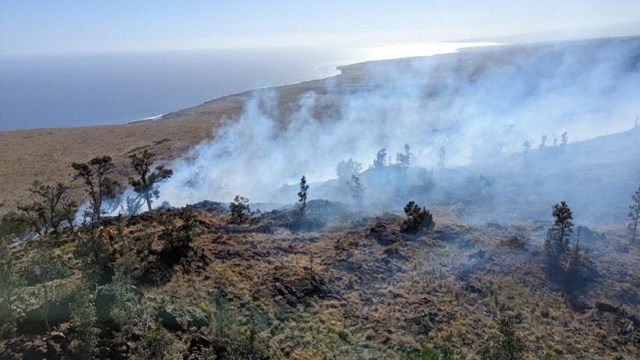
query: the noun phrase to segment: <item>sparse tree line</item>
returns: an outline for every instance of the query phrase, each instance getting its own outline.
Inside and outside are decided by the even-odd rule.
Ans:
[[[233,201],[229,205],[230,214],[229,223],[238,225],[247,223],[252,218],[252,213],[249,202],[249,199],[243,196],[236,195]],[[306,177],[303,175],[300,180],[299,185],[299,190],[297,194],[298,198],[298,220],[303,219],[307,212],[307,203],[310,186],[307,182]]]
[[[172,176],[173,171],[161,165],[153,166],[156,159],[156,154],[145,150],[141,153],[130,156],[130,163],[135,176],[130,177],[128,182],[136,196],[125,199],[126,204],[122,204],[122,199],[124,187],[113,178],[114,164],[110,156],[96,157],[85,163],[72,163],[71,166],[75,172],[74,180],[81,180],[88,197],[88,206],[83,215],[86,223],[99,223],[102,215],[119,209],[130,215],[138,213],[145,204],[148,211],[153,208],[153,202],[159,198],[158,184]],[[32,232],[41,235],[58,232],[65,227],[73,228],[79,207],[78,203],[74,199],[73,186],[59,182],[52,184],[44,184],[36,180],[29,189],[29,197],[18,202],[17,209],[30,225]]]
[[[359,206],[363,205],[365,189],[360,179],[360,174],[362,170],[362,164],[352,159],[349,159],[338,163],[336,169],[338,180],[341,185],[345,186],[351,199],[355,205]],[[251,212],[249,204],[249,199],[237,194],[233,201],[228,205],[231,213],[230,219],[230,223],[239,224],[247,222],[251,216]],[[308,193],[310,187],[304,174],[300,179],[298,197],[300,215],[302,218],[306,214],[307,208]],[[404,148],[404,152],[397,154],[397,166],[409,166],[414,160],[414,156],[409,145],[405,143]],[[373,169],[382,168],[388,165],[386,157],[387,157],[386,148],[383,148],[378,151],[371,167]]]
[[[353,201],[358,205],[362,205],[363,201],[364,188],[361,183],[360,178],[360,173],[362,169],[362,164],[352,159],[339,162],[336,170],[338,177],[338,181],[346,185]],[[630,220],[628,226],[630,237],[632,243],[636,242],[638,238],[638,228],[640,221],[640,187],[632,196],[632,203],[629,207],[629,211],[628,216]],[[571,226],[563,225],[569,228],[560,227],[558,234],[554,234],[558,231],[553,227],[550,241],[557,243],[554,253],[561,257],[565,252],[563,249],[568,247],[567,239],[572,232],[573,223]],[[415,161],[414,156],[409,145],[405,144],[403,153],[398,153],[396,158],[398,166],[408,166]],[[373,169],[380,169],[388,166],[386,148],[382,148],[377,153],[370,168]],[[563,147],[567,145],[568,141],[568,134],[565,130],[560,137],[560,144],[555,137],[553,147]],[[443,145],[439,151],[438,167],[441,169],[445,166],[446,151]],[[557,205],[563,208],[558,210],[554,205],[554,217],[559,216],[567,216],[558,212],[568,210],[568,205],[563,202]],[[547,144],[548,134],[543,134],[538,149],[548,148]],[[574,245],[574,258],[578,258],[575,254],[580,252],[579,237],[578,235],[578,242]],[[526,140],[523,144],[526,153],[531,149],[531,143]],[[405,213],[409,216],[407,209],[410,203],[405,208]],[[562,238],[562,245],[560,240],[555,240],[558,236]]]
[[[2,296],[0,303],[0,332],[8,336],[16,332],[18,304],[26,297],[39,299],[41,304],[38,308],[45,330],[50,332],[50,312],[53,305],[62,301],[68,304],[71,314],[70,323],[76,329],[71,358],[85,359],[94,356],[99,333],[97,317],[96,301],[110,293],[116,301],[124,301],[115,311],[126,311],[125,300],[118,296],[132,297],[130,285],[142,260],[135,255],[146,250],[139,248],[144,242],[133,244],[131,239],[125,239],[122,228],[114,233],[101,227],[104,212],[121,193],[123,188],[113,177],[114,165],[110,156],[100,156],[92,159],[86,163],[73,163],[72,167],[76,172],[75,178],[81,180],[88,197],[88,205],[84,215],[84,227],[75,231],[64,231],[73,229],[79,206],[73,199],[72,187],[61,182],[52,185],[35,182],[30,189],[29,201],[20,201],[17,207],[18,211],[5,214],[0,220],[0,292]],[[128,179],[134,191],[151,210],[153,200],[158,198],[157,184],[171,176],[172,171],[161,166],[153,167],[155,154],[145,151],[130,157],[135,176]],[[28,265],[22,274],[17,272],[10,246],[14,240],[28,237],[34,233],[42,236],[26,244],[33,249]],[[83,281],[71,287],[60,280],[70,276],[71,268],[60,255],[60,245],[71,239],[68,245],[79,262]],[[174,237],[183,241],[173,249],[186,246],[184,242],[189,242],[189,219],[185,219]],[[32,319],[26,314],[28,321],[37,323],[38,319]],[[117,318],[116,312],[107,315]]]
[[[360,177],[362,169],[362,164],[352,159],[337,163],[336,171],[340,185],[346,189],[349,196],[354,204],[358,206],[362,206],[364,201],[365,188],[362,183]],[[409,145],[405,144],[403,148],[404,151],[396,154],[396,164],[389,163],[387,159],[387,152],[386,148],[382,148],[377,152],[370,169],[381,169],[387,166],[392,165],[403,167],[408,167],[415,161],[415,157]]]
[[[400,166],[409,166],[415,162],[415,157],[411,150],[411,147],[406,143],[403,148],[403,152],[396,154],[396,161],[395,165]],[[381,148],[377,153],[370,168],[377,169],[382,168],[386,166],[393,165],[390,161],[387,160],[387,155],[386,148]]]
[[[134,237],[125,232],[125,223],[131,220],[120,216],[103,220],[105,206],[119,193],[121,186],[113,177],[113,164],[110,157],[104,156],[73,165],[89,196],[89,204],[82,227],[71,230],[77,206],[71,199],[70,188],[63,185],[48,186],[37,183],[32,187],[33,203],[23,210],[6,214],[0,220],[0,337],[7,339],[25,331],[27,325],[31,333],[47,333],[45,340],[58,336],[64,339],[63,353],[50,353],[51,348],[47,346],[46,358],[91,359],[106,350],[110,352],[109,357],[117,356],[118,344],[137,343],[128,353],[143,359],[173,359],[181,345],[179,340],[166,329],[173,323],[162,316],[165,304],[145,301],[138,286],[152,286],[162,283],[177,263],[188,254],[199,228],[194,211],[189,207],[171,210],[176,216],[162,216],[155,220],[162,227],[157,235],[145,232]],[[209,323],[216,336],[213,345],[195,352],[206,358],[243,358],[266,359],[267,346],[258,332],[264,330],[256,324],[245,325],[244,316],[223,305],[223,296],[217,296],[214,311],[202,306],[199,321]],[[171,171],[163,167],[152,167],[153,154],[145,152],[131,157],[137,176],[128,180],[149,210],[153,201],[158,198],[157,183],[171,175]],[[19,270],[10,246],[15,239],[23,238],[33,231],[39,231],[42,236],[23,245],[29,250]],[[61,321],[69,323],[63,333],[50,331]],[[151,248],[154,238],[162,244],[161,250]],[[77,266],[64,257],[73,253]],[[67,308],[68,315],[59,315],[61,307]],[[35,309],[24,308],[26,299]],[[76,268],[81,277],[72,276]]]
[[[77,178],[83,182],[90,203],[84,216],[86,226],[75,234],[74,255],[80,260],[83,279],[81,283],[71,289],[65,288],[57,281],[69,275],[70,269],[56,250],[64,228],[73,228],[78,205],[74,202],[70,186],[60,183],[49,185],[35,182],[30,189],[30,202],[18,204],[19,213],[10,213],[3,216],[0,223],[0,336],[16,332],[16,304],[20,302],[26,284],[34,284],[42,305],[39,309],[45,328],[49,331],[51,327],[49,321],[51,306],[57,298],[66,297],[70,304],[72,325],[76,330],[77,341],[73,352],[79,359],[94,356],[101,329],[98,319],[107,317],[117,322],[124,334],[144,319],[149,342],[140,349],[152,353],[168,341],[165,330],[146,314],[134,285],[136,279],[143,276],[140,256],[151,251],[149,241],[134,241],[126,236],[120,219],[115,231],[107,231],[100,226],[104,212],[122,192],[122,185],[113,178],[114,166],[110,156],[101,156],[84,163],[72,163]],[[574,230],[573,213],[566,202],[561,202],[553,206],[554,225],[548,230],[544,245],[547,270],[552,279],[559,282],[569,294],[580,291],[588,284],[591,261],[589,255],[580,245],[580,235],[571,238]],[[129,157],[136,176],[128,179],[137,196],[136,203],[152,211],[154,201],[159,198],[157,185],[171,176],[173,171],[162,166],[154,166],[155,154],[146,151]],[[191,209],[187,207],[178,211],[179,223],[167,222],[160,237],[166,245],[159,256],[170,264],[185,255],[198,230],[195,215]],[[46,235],[34,242],[35,252],[26,275],[18,275],[9,244],[31,232]],[[411,201],[404,208],[405,218],[401,229],[408,234],[433,230],[434,220],[429,210]],[[350,192],[355,203],[362,204],[364,188],[358,177],[362,165],[350,159],[337,165],[340,179],[350,179]],[[482,353],[485,359],[500,358],[502,339],[514,341],[513,324],[506,321],[499,324],[499,335]],[[248,222],[252,215],[248,198],[237,196],[230,205],[230,223],[241,224]],[[629,207],[629,232],[632,243],[637,241],[640,216],[640,188],[632,195],[632,203]],[[309,185],[306,176],[302,176],[299,184],[298,199],[300,216],[304,217],[308,210]],[[398,162],[409,165],[414,157],[406,145],[405,152],[398,155]],[[95,304],[107,294],[112,302],[108,310],[100,310]],[[386,166],[386,152],[383,148],[376,156],[373,165]],[[511,343],[518,354],[522,352],[522,343]]]
[[[339,184],[345,188],[353,203],[359,206],[363,206],[364,200],[365,188],[362,183],[360,176],[362,169],[362,164],[350,158],[337,164],[336,170]],[[381,169],[390,166],[408,167],[415,162],[415,156],[412,151],[410,145],[405,144],[402,152],[396,154],[396,163],[394,164],[388,161],[386,148],[380,149],[376,154],[369,169]],[[441,156],[442,168],[444,165],[444,146],[441,150]]]
[[[538,146],[538,150],[542,151],[543,149],[554,148],[563,148],[567,145],[568,141],[568,132],[564,131],[560,136],[560,142],[557,137],[554,137],[552,146],[548,144],[548,136],[546,133],[541,136],[540,141]],[[523,151],[525,154],[529,152],[533,146],[529,140],[527,140],[522,143]]]
[[[352,159],[337,163],[336,171],[339,183],[345,185],[354,204],[360,207],[363,205],[365,189],[360,180],[360,173],[362,169],[362,164]],[[433,218],[431,213],[423,207],[422,208],[413,201],[409,201],[404,208],[406,219],[403,225],[403,232],[412,233],[431,230],[434,226]],[[251,218],[251,211],[248,198],[237,194],[233,201],[229,204],[230,214],[229,222],[233,224],[242,224],[248,222]],[[307,177],[304,175],[300,178],[298,196],[300,218],[304,217],[307,211],[307,203],[310,186],[307,182]],[[403,153],[398,153],[396,165],[405,167],[410,165],[414,160],[414,156],[409,145],[405,144]],[[388,166],[386,158],[386,149],[383,148],[378,151],[370,169],[379,169]],[[440,151],[440,162],[444,167],[444,157],[445,151],[443,146]]]

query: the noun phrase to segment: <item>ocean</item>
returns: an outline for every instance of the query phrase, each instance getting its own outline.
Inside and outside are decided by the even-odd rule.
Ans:
[[[288,84],[331,76],[338,74],[337,66],[365,61],[452,52],[457,48],[485,44],[427,43],[396,46],[361,48],[317,48],[218,50],[169,52],[12,56],[0,55],[0,131],[23,129],[119,124],[149,118],[196,105],[215,98],[256,88]]]

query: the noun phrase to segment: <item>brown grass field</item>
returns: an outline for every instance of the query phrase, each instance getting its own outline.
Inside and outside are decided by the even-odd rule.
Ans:
[[[9,131],[0,133],[0,200],[0,215],[15,208],[18,201],[29,195],[28,189],[35,180],[46,183],[60,182],[67,183],[72,182],[74,173],[71,167],[71,162],[85,162],[96,156],[108,155],[113,158],[117,168],[117,177],[124,182],[129,175],[128,163],[130,155],[145,149],[156,153],[161,161],[169,162],[186,154],[191,147],[204,140],[212,138],[215,130],[225,118],[232,119],[242,112],[244,102],[252,96],[252,90],[244,93],[224,97],[207,102],[197,106],[165,115],[162,119],[154,121],[142,121],[119,125]],[[272,88],[279,94],[280,108],[284,111],[295,110],[298,96],[312,90],[324,93],[324,80],[319,80]]]

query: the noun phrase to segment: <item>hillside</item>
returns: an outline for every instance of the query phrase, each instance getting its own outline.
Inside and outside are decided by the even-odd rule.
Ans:
[[[627,230],[629,205],[640,180],[639,126],[629,129],[640,72],[640,37],[467,50],[457,54],[350,65],[332,78],[227,96],[150,121],[117,126],[0,133],[1,161],[0,218],[0,359],[399,359],[408,360],[637,358],[640,348],[640,247]],[[128,158],[145,150],[158,153],[157,163],[172,168],[172,176],[145,189],[154,209],[141,213],[144,196],[136,198],[131,189],[117,195],[116,207],[109,206],[111,177],[124,183],[133,171]],[[66,210],[67,200],[49,202],[49,192],[20,213],[11,212],[34,180],[72,182],[75,200],[83,200],[89,188],[105,190],[91,201],[97,207]],[[73,181],[72,161],[86,161],[100,155],[113,155],[114,166],[101,175],[95,163],[93,176]]]
[[[475,223],[539,220],[548,219],[549,205],[561,199],[568,201],[583,220],[597,225],[618,224],[627,218],[630,195],[635,191],[640,180],[640,151],[634,151],[640,141],[640,125],[624,132],[556,146],[547,146],[505,156],[497,153],[490,161],[463,166],[425,168],[418,165],[402,166],[395,164],[380,169],[368,168],[358,175],[365,190],[367,208],[379,211],[391,210],[399,211],[410,198],[426,205],[455,208],[456,214],[467,221]],[[334,179],[312,184],[314,197],[336,201],[351,201],[348,184],[351,179]],[[280,187],[273,197],[286,202],[296,190],[297,184]]]
[[[192,108],[165,115],[162,119],[115,126],[0,132],[0,184],[0,214],[15,208],[16,202],[27,197],[30,186],[35,179],[47,183],[58,181],[67,183],[72,180],[71,161],[83,162],[100,155],[113,156],[122,183],[130,174],[126,165],[130,154],[146,149],[156,152],[162,161],[170,163],[187,155],[195,145],[210,140],[222,126],[227,129],[250,111],[251,102],[264,97],[273,103],[258,105],[259,110],[274,121],[284,137],[291,137],[291,124],[298,126],[301,118],[329,126],[344,132],[342,139],[334,133],[337,144],[326,144],[333,152],[342,151],[343,144],[352,144],[357,153],[326,154],[323,172],[330,171],[340,159],[354,155],[370,158],[378,150],[369,143],[376,142],[381,147],[393,137],[403,137],[403,141],[428,148],[436,146],[424,136],[429,134],[464,153],[469,142],[480,139],[479,134],[464,134],[480,127],[475,121],[492,120],[498,126],[515,122],[524,115],[520,112],[531,108],[531,101],[549,101],[543,97],[566,96],[572,85],[558,84],[571,81],[577,68],[584,68],[600,78],[602,70],[598,62],[620,61],[613,68],[624,72],[606,77],[612,81],[627,79],[632,84],[637,59],[638,37],[581,41],[563,44],[543,44],[462,50],[458,53],[431,57],[372,62],[341,67],[341,75],[331,78],[237,94],[210,101]],[[599,113],[599,122],[580,125],[580,129],[605,126],[602,119],[613,119],[617,124],[627,120],[620,113],[604,111],[612,104],[587,98],[590,108],[579,102],[568,112],[546,102],[536,105],[578,121],[592,117],[590,112]],[[632,101],[633,87],[620,86],[619,93],[630,92],[623,98],[609,90],[607,101]],[[298,176],[308,159],[301,152],[295,162],[288,162],[289,172]],[[368,132],[358,131],[359,126],[380,116],[390,117],[381,124],[368,126]],[[471,112],[458,103],[468,103],[469,99],[485,105],[487,99],[494,99],[478,114],[477,105],[471,104]],[[427,114],[418,131],[408,131],[422,115]],[[550,82],[560,93],[542,91]],[[300,136],[311,136],[315,130],[309,126]],[[279,185],[293,174],[286,173],[277,179]],[[313,93],[313,103],[308,109],[304,102]],[[477,93],[466,94],[472,89],[467,86],[480,86]],[[501,88],[515,89],[507,97]],[[387,121],[402,121],[391,128]],[[540,121],[532,125],[536,130],[543,126]],[[502,73],[514,84],[505,83]],[[386,146],[401,146],[403,143],[390,143]],[[577,134],[583,140],[590,136]],[[629,126],[616,126],[621,131]],[[617,56],[617,52],[625,52],[623,57]],[[246,119],[254,124],[257,119]],[[559,63],[564,65],[554,70]]]
[[[401,115],[412,121],[415,114],[395,114],[398,107],[404,108],[402,96],[415,101],[414,88],[423,99],[417,103],[419,109],[407,108],[409,112],[417,111],[435,113],[429,123],[433,134],[442,137],[447,131],[458,134],[460,124],[446,124],[450,117],[456,120],[466,104],[456,104],[462,108],[455,111],[453,99],[465,96],[463,89],[451,88],[452,84],[472,84],[483,78],[491,82],[494,74],[504,70],[515,81],[515,89],[535,88],[541,86],[525,76],[532,72],[540,72],[540,82],[549,76],[562,75],[565,68],[558,69],[559,75],[547,68],[560,58],[567,57],[578,66],[589,65],[592,52],[602,52],[599,61],[610,61],[618,50],[630,53],[619,60],[624,66],[633,67],[637,37],[573,42],[562,47],[552,44],[500,47],[484,49],[465,49],[456,54],[419,58],[372,62],[341,67],[342,74],[332,78],[273,88],[257,90],[213,100],[192,108],[165,115],[162,119],[115,126],[0,132],[0,150],[4,156],[0,160],[0,214],[15,208],[16,202],[28,196],[28,188],[34,180],[71,182],[70,162],[86,161],[95,156],[108,155],[113,157],[123,181],[129,174],[126,166],[129,154],[146,149],[158,154],[163,161],[171,162],[185,155],[197,144],[212,138],[224,119],[235,120],[245,112],[249,101],[265,94],[274,94],[276,102],[268,112],[284,131],[299,116],[305,96],[311,92],[316,97],[308,115],[318,122],[332,124],[345,117],[350,121],[361,121],[360,116]],[[505,114],[488,117],[498,124],[515,120],[522,115],[515,112],[511,118]],[[507,103],[498,105],[516,110],[526,104],[512,103],[511,97],[506,97]],[[354,108],[354,104],[378,101],[377,107]],[[501,93],[488,92],[487,96],[496,99],[504,97]],[[463,143],[468,140],[452,138],[446,141]],[[499,78],[494,86],[504,86],[504,79]],[[602,112],[605,104],[598,104],[597,111]],[[368,158],[378,149],[368,149]],[[576,51],[569,58],[565,51]],[[478,124],[467,124],[468,128],[475,128]],[[589,114],[572,114],[578,118]],[[483,113],[475,115],[482,118],[488,115]],[[519,76],[525,82],[520,84]]]

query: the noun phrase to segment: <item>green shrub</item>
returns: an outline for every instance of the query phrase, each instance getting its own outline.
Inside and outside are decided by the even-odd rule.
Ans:
[[[165,242],[166,246],[163,252],[164,255],[168,261],[173,262],[178,260],[186,254],[197,234],[197,217],[195,212],[192,208],[187,206],[179,210],[178,218],[181,220],[178,226],[173,219],[167,219],[164,230],[161,233],[159,238]]]
[[[160,324],[156,324],[155,328],[145,334],[139,349],[139,356],[143,359],[149,359],[166,360],[179,358],[175,353],[174,348],[176,341],[172,334],[168,331]]]
[[[404,208],[406,218],[402,226],[404,232],[410,233],[414,233],[422,231],[427,231],[432,230],[435,224],[432,215],[429,210],[428,210],[423,207],[422,208],[413,201],[410,201]]]
[[[86,286],[82,285],[73,290],[70,297],[71,323],[74,329],[71,339],[72,341],[72,359],[90,359],[96,354],[98,338],[100,330],[96,325],[97,318],[95,304],[93,299],[91,293]]]

